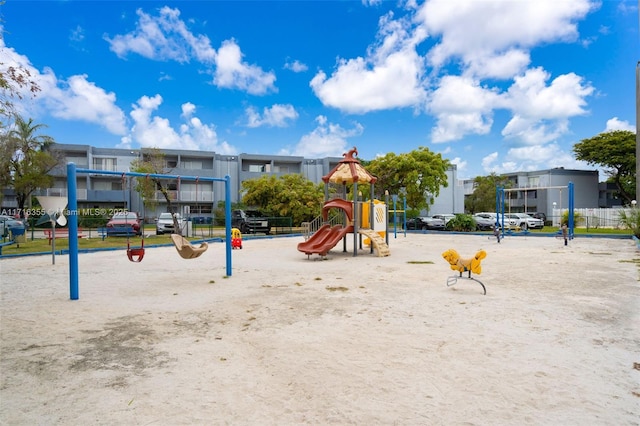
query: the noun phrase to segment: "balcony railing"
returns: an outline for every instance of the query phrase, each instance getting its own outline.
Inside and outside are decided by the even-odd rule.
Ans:
[[[210,191],[205,192],[199,191],[182,191],[172,190],[167,192],[171,201],[190,202],[213,202],[213,193]],[[166,201],[165,197],[160,191],[156,191],[154,195],[154,201]]]
[[[38,195],[60,197],[67,197],[68,193],[66,188],[46,188],[48,189],[43,189],[35,191],[33,195]],[[76,196],[78,200],[87,200],[87,189],[77,189]]]

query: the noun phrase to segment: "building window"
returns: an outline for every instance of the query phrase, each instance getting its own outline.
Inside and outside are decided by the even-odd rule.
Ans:
[[[93,169],[96,170],[113,171],[117,171],[117,158],[97,158],[93,157]]]
[[[66,161],[67,163],[72,162],[77,166],[82,167],[88,167],[88,158],[85,156],[66,156]]]
[[[249,172],[255,172],[262,173],[266,171],[266,165],[262,165],[254,164],[253,165],[249,165]]]
[[[192,160],[188,161],[182,161],[182,168],[186,169],[195,170],[200,170],[203,168],[202,165],[202,161],[195,161]]]

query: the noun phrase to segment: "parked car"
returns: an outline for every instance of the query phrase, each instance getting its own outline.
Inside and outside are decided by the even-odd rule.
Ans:
[[[496,222],[494,218],[490,218],[485,216],[481,216],[476,214],[472,216],[474,220],[476,223],[476,230],[482,231],[489,230],[493,230]]]
[[[406,220],[406,230],[445,230],[445,222],[441,219],[430,217],[417,217],[415,218],[411,218]]]
[[[121,229],[123,233],[126,233],[126,228],[131,227],[133,231],[136,235],[142,235],[142,221],[136,212],[116,212],[108,222],[105,227],[113,229],[112,233],[118,233],[115,230]]]
[[[543,221],[543,223],[546,222],[547,218],[546,219],[546,214],[542,212],[536,212],[531,214],[529,214],[533,217],[539,219]]]
[[[495,222],[494,223],[496,222],[497,214],[498,213],[490,212],[478,212],[480,213],[475,213],[474,216],[484,217],[485,218],[491,219]]]
[[[444,221],[445,225],[452,219],[456,217],[455,216],[454,214],[437,214],[432,216],[433,218],[440,219]]]
[[[240,229],[241,233],[251,233],[262,232],[268,235],[270,234],[271,226],[267,216],[257,210],[239,210],[233,210],[232,215],[232,226],[236,228]]]
[[[180,227],[183,227],[184,221],[178,212],[173,214],[168,212],[166,213],[161,213],[156,223],[156,235],[161,235],[167,233],[175,233],[174,221],[173,218],[175,214],[177,222]]]
[[[23,221],[12,216],[6,215],[0,215],[0,237],[4,237],[8,236],[10,228],[20,228],[24,230],[25,226]]]
[[[505,223],[508,217],[510,226],[515,226],[519,227],[523,229],[541,229],[544,227],[544,223],[541,219],[534,218],[527,214],[523,213],[514,213],[510,214],[505,214]]]

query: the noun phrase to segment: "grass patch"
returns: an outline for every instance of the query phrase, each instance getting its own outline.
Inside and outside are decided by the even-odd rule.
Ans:
[[[348,291],[348,289],[347,287],[339,286],[328,286],[325,288],[329,291],[333,292],[337,291],[341,291],[343,292]]]
[[[107,237],[103,240],[98,235],[96,231],[92,232],[88,231],[83,231],[84,237],[78,239],[78,250],[105,249],[126,249],[128,242],[130,247],[136,248],[142,245],[142,237],[138,237],[114,236]],[[35,253],[50,253],[52,250],[52,246],[46,238],[35,238],[32,240],[28,231],[27,241],[3,247],[2,255],[15,255]],[[173,244],[169,234],[165,235],[151,235],[143,237],[145,246],[160,245],[169,245]],[[56,238],[55,245],[56,252],[69,249],[69,242],[68,238]],[[190,240],[200,239],[200,236],[195,238],[187,238]]]
[[[434,262],[432,261],[407,261],[408,264],[434,264]]]

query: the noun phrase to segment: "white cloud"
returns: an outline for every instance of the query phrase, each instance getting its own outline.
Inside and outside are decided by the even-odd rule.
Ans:
[[[563,118],[585,114],[586,103],[585,98],[593,93],[594,89],[589,83],[584,83],[583,78],[573,73],[558,76],[549,85],[545,84],[550,77],[549,73],[540,68],[535,68],[527,71],[524,75],[515,77],[514,83],[508,90],[505,99],[509,109],[528,117],[548,119]]]
[[[77,120],[92,123],[102,127],[114,134],[123,136],[126,132],[126,122],[124,113],[116,104],[116,95],[112,92],[108,92],[89,81],[87,75],[74,75],[65,80],[59,80],[51,68],[46,68],[41,72],[34,67],[26,56],[18,54],[13,48],[6,47],[2,38],[0,38],[0,51],[2,59],[0,69],[3,73],[10,67],[20,68],[28,72],[32,80],[39,86],[40,90],[36,96],[29,91],[29,87],[16,88],[23,100],[14,99],[14,104],[17,113],[22,115],[39,116],[45,111],[55,117],[67,120]]]
[[[181,117],[188,118],[192,116],[196,109],[195,105],[189,102],[182,104],[181,108],[182,112]]]
[[[245,111],[247,118],[247,126],[251,128],[255,128],[263,126],[274,127],[286,127],[289,121],[297,120],[298,114],[294,107],[290,104],[284,105],[280,104],[276,104],[269,108],[264,107],[262,116],[252,107],[247,108]]]
[[[276,91],[274,84],[276,78],[274,72],[265,72],[260,67],[248,64],[242,61],[243,54],[235,41],[231,40],[224,41],[217,52],[211,45],[209,38],[203,34],[196,35],[190,31],[184,21],[180,19],[180,11],[166,6],[160,9],[158,17],[146,13],[141,9],[137,10],[138,19],[135,30],[123,35],[117,35],[111,38],[105,35],[104,39],[108,42],[112,51],[122,58],[126,57],[131,52],[149,59],[159,61],[176,61],[182,63],[187,63],[194,59],[208,66],[213,67],[214,82],[218,87],[243,90],[255,95],[260,95]]]
[[[410,106],[417,112],[426,108],[437,120],[430,134],[434,143],[458,140],[469,134],[487,134],[492,130],[494,110],[503,108],[514,115],[503,131],[503,135],[515,141],[527,143],[546,143],[567,132],[570,118],[587,112],[585,98],[593,93],[591,85],[573,72],[553,78],[541,68],[527,69],[531,63],[530,50],[543,44],[557,42],[579,42],[577,22],[597,6],[594,2],[583,0],[559,3],[549,0],[534,2],[517,2],[504,0],[466,1],[427,0],[419,6],[413,2],[406,2],[407,10],[415,9],[415,15],[396,19],[391,12],[380,19],[376,43],[369,47],[366,56],[340,60],[331,76],[319,70],[309,84],[324,105],[355,114]],[[506,93],[499,86],[489,87],[484,84],[485,79],[515,81]],[[423,57],[418,54],[417,49],[426,39],[436,42]],[[454,61],[461,66],[459,75],[452,75],[452,68],[441,68]],[[429,80],[438,82],[431,93],[426,90]],[[435,68],[429,71],[425,66],[426,61]],[[446,74],[438,81],[438,74]]]
[[[75,42],[73,43],[78,43],[82,42],[85,38],[85,30],[79,25],[78,24],[75,28],[70,31],[70,35],[69,37],[70,41]]]
[[[467,161],[463,160],[459,157],[454,158],[449,161],[457,167],[457,175],[460,176],[464,174],[466,172],[467,168]]]
[[[519,2],[507,0],[464,1],[428,0],[417,10],[415,22],[422,27],[436,43],[425,56],[436,73],[452,72],[444,65],[453,64],[461,66],[460,76],[446,75],[430,97],[429,110],[438,119],[431,136],[433,142],[445,142],[463,138],[466,134],[486,134],[491,130],[494,109],[504,109],[513,113],[511,121],[503,128],[502,135],[515,141],[533,144],[548,142],[568,131],[569,118],[586,113],[586,97],[594,93],[591,85],[572,72],[558,76],[547,86],[550,75],[541,68],[527,69],[531,62],[530,49],[546,43],[578,41],[577,22],[597,5],[587,0],[560,2],[548,0]],[[501,89],[484,87],[484,79],[515,81],[505,94]]]
[[[214,83],[219,87],[244,90],[251,94],[260,95],[277,91],[274,85],[276,78],[274,72],[265,72],[260,68],[254,65],[250,65],[242,61],[242,53],[238,45],[233,40],[229,40],[222,43],[215,61],[217,66],[214,76]]]
[[[363,126],[357,122],[353,124],[353,129],[344,129],[339,125],[328,122],[326,116],[318,116],[316,119],[317,127],[309,133],[303,136],[293,150],[282,150],[279,155],[288,155],[303,156],[309,158],[321,158],[329,156],[340,157],[344,153],[348,151],[353,144],[349,143],[347,139],[353,137],[360,136],[363,132]]]
[[[584,82],[582,78],[572,73],[561,75],[556,78],[548,85],[549,74],[541,68],[529,69],[524,75],[516,77],[513,84],[501,98],[502,105],[513,112],[513,117],[502,130],[502,134],[508,138],[514,138],[525,144],[538,144],[548,142],[557,138],[568,131],[568,119],[575,116],[587,114],[584,108],[587,104],[585,98],[591,95],[594,90],[590,84]]]
[[[483,78],[508,79],[525,70],[531,61],[530,55],[526,52],[522,50],[513,48],[498,54],[487,53],[474,58],[469,58],[468,66],[466,74]]]
[[[493,165],[498,159],[498,152],[494,152],[482,158],[481,162],[482,168],[486,171],[490,173],[492,169]]]
[[[308,69],[307,65],[303,63],[298,60],[294,60],[293,62],[289,61],[286,62],[284,66],[285,69],[288,69],[296,73],[304,72],[308,70]]]
[[[481,166],[485,173],[494,173],[498,174],[515,172],[520,171],[531,171],[549,169],[559,167],[563,167],[569,169],[583,169],[594,170],[583,162],[577,161],[571,153],[564,150],[557,143],[550,143],[537,146],[528,146],[511,148],[505,153],[505,158],[501,160],[498,152],[494,152],[484,157],[481,162]]]
[[[311,88],[324,105],[340,109],[346,112],[360,114],[372,111],[406,107],[415,107],[421,104],[426,96],[422,81],[424,69],[423,59],[417,54],[415,47],[424,37],[419,31],[411,33],[409,21],[403,20],[393,20],[391,14],[381,18],[377,45],[371,47],[367,56],[348,60],[342,59],[338,61],[337,68],[329,78],[323,71],[319,71],[310,82]]]
[[[478,134],[485,134],[489,132],[493,123],[492,116],[492,110],[498,98],[497,94],[493,91],[479,86],[478,82],[465,77],[447,76],[440,81],[440,85],[433,93],[428,105],[430,110],[437,118],[437,123],[431,134],[432,142],[437,143],[459,139],[469,133]]]
[[[139,19],[136,25],[136,30],[124,35],[117,35],[111,38],[105,35],[104,39],[108,42],[112,51],[122,58],[131,52],[150,59],[163,61],[172,60],[183,63],[188,62],[192,56],[205,63],[212,63],[216,56],[216,52],[210,45],[208,37],[201,35],[193,35],[187,28],[186,24],[179,19],[181,11],[164,6],[159,12],[159,16],[152,16],[145,13],[139,8],[136,13]]]
[[[122,146],[131,146],[134,142],[143,147],[151,147],[163,149],[181,149],[214,151],[223,154],[235,154],[238,150],[224,141],[219,141],[214,125],[203,124],[201,120],[193,115],[196,111],[195,106],[189,102],[182,105],[182,117],[185,121],[179,125],[179,131],[175,130],[168,119],[152,115],[164,101],[159,94],[152,97],[145,96],[141,97],[136,104],[132,105],[131,117],[134,122],[130,136],[122,141]]]
[[[528,60],[528,49],[543,43],[562,41],[568,42],[577,40],[578,34],[576,21],[582,19],[595,5],[588,0],[562,1],[544,0],[528,1],[494,0],[468,1],[431,0],[424,3],[416,15],[416,21],[422,24],[431,37],[440,37],[440,41],[428,54],[429,62],[437,68],[454,59],[459,59],[468,66],[474,62],[485,63],[489,62],[486,58],[497,58],[502,55],[513,55],[515,48],[519,57],[516,62],[522,64]],[[482,72],[481,68],[475,67],[476,71]]]
[[[614,117],[606,121],[606,127],[604,131],[607,132],[618,130],[636,131],[636,127],[627,121],[623,120],[619,120],[618,117]]]
[[[518,171],[518,165],[514,162],[507,161],[499,162],[499,156],[497,152],[493,152],[482,159],[482,168],[486,174],[494,173],[498,175],[511,172]]]
[[[55,117],[67,120],[79,120],[97,124],[104,127],[110,132],[117,135],[123,135],[126,131],[124,112],[115,105],[116,95],[112,92],[108,93],[103,89],[88,81],[86,75],[76,75],[69,78],[66,82],[55,80],[53,74],[49,74],[47,81],[56,84],[46,87],[42,87],[43,101],[47,104],[50,114]]]

